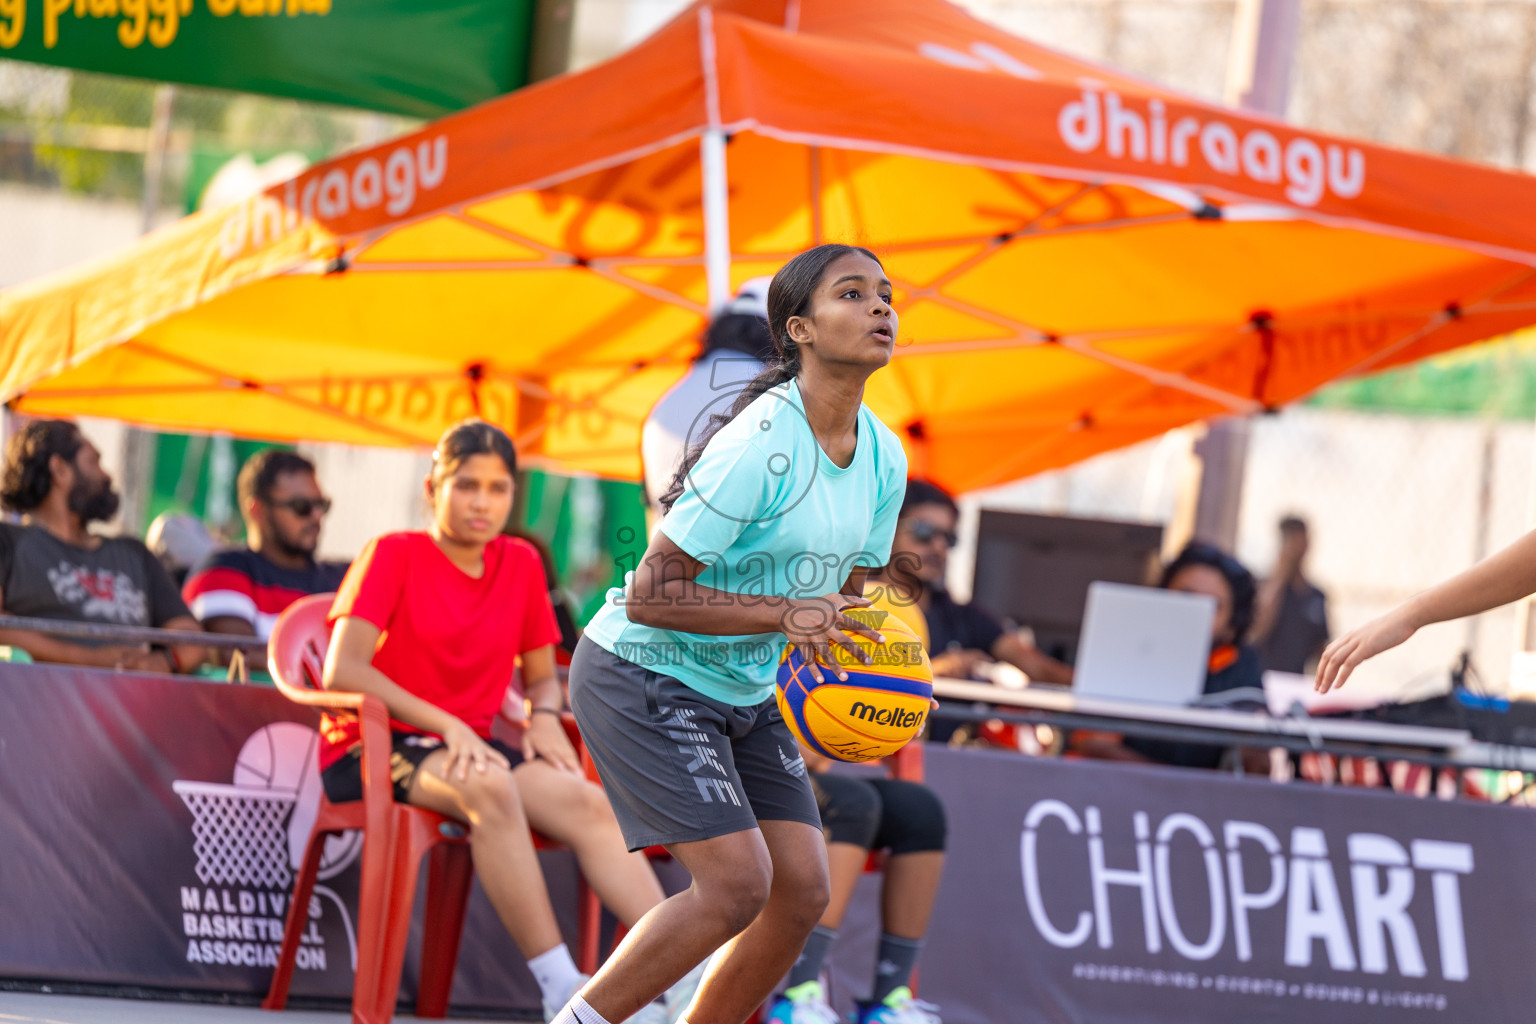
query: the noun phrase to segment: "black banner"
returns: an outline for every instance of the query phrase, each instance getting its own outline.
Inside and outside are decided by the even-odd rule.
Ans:
[[[1218,773],[932,749],[927,756],[928,779],[945,798],[951,826],[951,853],[922,965],[923,996],[942,1005],[945,1024],[1094,1022],[1098,1024],[1296,1021],[1318,1024],[1367,1024],[1429,1020],[1508,1022],[1531,1020],[1536,978],[1524,961],[1536,944],[1536,888],[1527,853],[1536,847],[1536,818],[1527,809],[1235,778]]]
[[[1526,1021],[1536,1003],[1536,975],[1523,962],[1536,943],[1536,886],[1526,856],[1536,845],[1536,819],[1525,809],[1239,779],[1212,773],[929,748],[928,775],[950,815],[950,854],[920,970],[920,995],[941,1005],[946,1024],[1227,1024],[1231,1021],[1369,1024],[1426,1020]],[[318,800],[315,718],[273,690],[44,666],[0,665],[0,976],[260,996],[268,984],[296,863]],[[294,995],[348,998],[352,979],[358,840],[344,835],[329,846],[294,986]],[[471,904],[453,995],[454,1006],[537,1020],[538,989],[478,888]],[[834,988],[840,1005],[868,992],[878,920],[879,876],[867,876],[835,950]],[[568,939],[574,941],[575,873],[569,853],[543,853],[542,864]],[[401,995],[413,993],[418,949],[412,943]],[[669,889],[686,880],[661,865]]]
[[[0,674],[0,901],[0,976],[258,995],[268,988],[294,872],[318,805],[317,716],[269,689],[46,666],[2,665]],[[349,999],[353,973],[360,838],[352,833],[329,841],[293,985],[293,995]],[[471,900],[453,993],[454,1006],[541,1020],[539,993],[517,950],[477,886]],[[570,853],[541,853],[541,863],[566,937],[574,947],[576,874]],[[413,998],[420,946],[413,935],[402,982],[402,998]]]

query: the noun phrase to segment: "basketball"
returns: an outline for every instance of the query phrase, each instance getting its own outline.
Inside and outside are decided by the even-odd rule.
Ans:
[[[846,610],[847,616],[874,627],[886,638],[883,645],[852,635],[852,642],[872,655],[873,663],[867,666],[839,647],[833,649],[835,661],[849,675],[845,682],[823,665],[824,682],[818,683],[793,645],[786,646],[777,674],[777,700],[785,721],[796,738],[809,749],[832,759],[851,762],[871,761],[890,756],[919,734],[928,714],[932,692],[932,670],[921,640],[902,620],[885,611],[871,608]]]

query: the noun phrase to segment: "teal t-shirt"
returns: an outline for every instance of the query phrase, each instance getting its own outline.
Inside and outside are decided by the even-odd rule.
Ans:
[[[907,459],[898,438],[865,406],[860,407],[854,456],[846,468],[839,467],[824,453],[809,426],[797,381],[792,380],[761,395],[709,440],[681,495],[658,527],[682,550],[706,566],[696,580],[707,588],[741,594],[806,598],[837,592],[855,567],[878,567],[887,564],[906,485]],[[771,696],[786,636],[782,632],[720,636],[657,629],[630,621],[623,606],[625,589],[614,587],[584,634],[615,655],[679,680],[707,696],[738,706],[756,705]]]

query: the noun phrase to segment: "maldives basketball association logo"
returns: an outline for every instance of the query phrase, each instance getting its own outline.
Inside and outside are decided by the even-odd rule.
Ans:
[[[181,885],[180,906],[189,962],[252,967],[275,967],[286,921],[290,893],[319,809],[322,791],[317,757],[320,739],[316,730],[296,722],[276,722],[256,730],[247,738],[235,762],[229,783],[176,779],[171,786],[193,814],[192,834],[197,885]],[[297,960],[298,970],[325,971],[330,959],[321,926],[326,919],[339,920],[345,934],[351,966],[356,969],[356,943],[351,911],[332,887],[322,884],[354,864],[363,846],[360,831],[327,838]]]

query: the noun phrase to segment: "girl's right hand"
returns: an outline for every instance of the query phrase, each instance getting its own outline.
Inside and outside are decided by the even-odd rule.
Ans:
[[[511,768],[507,758],[475,733],[463,720],[456,719],[441,733],[447,754],[442,771],[443,778],[451,780],[456,766],[458,770],[457,778],[460,782],[467,781],[470,768],[482,774],[487,771],[490,764],[494,763],[504,768]]]
[[[864,664],[873,664],[870,654],[852,641],[847,634],[856,634],[877,643],[884,643],[884,638],[878,630],[844,614],[847,609],[869,607],[870,601],[862,597],[837,592],[815,598],[790,600],[783,614],[782,627],[790,643],[794,645],[815,680],[819,683],[825,682],[818,661],[834,671],[840,680],[847,680],[847,673],[835,660],[833,647],[840,647]]]

